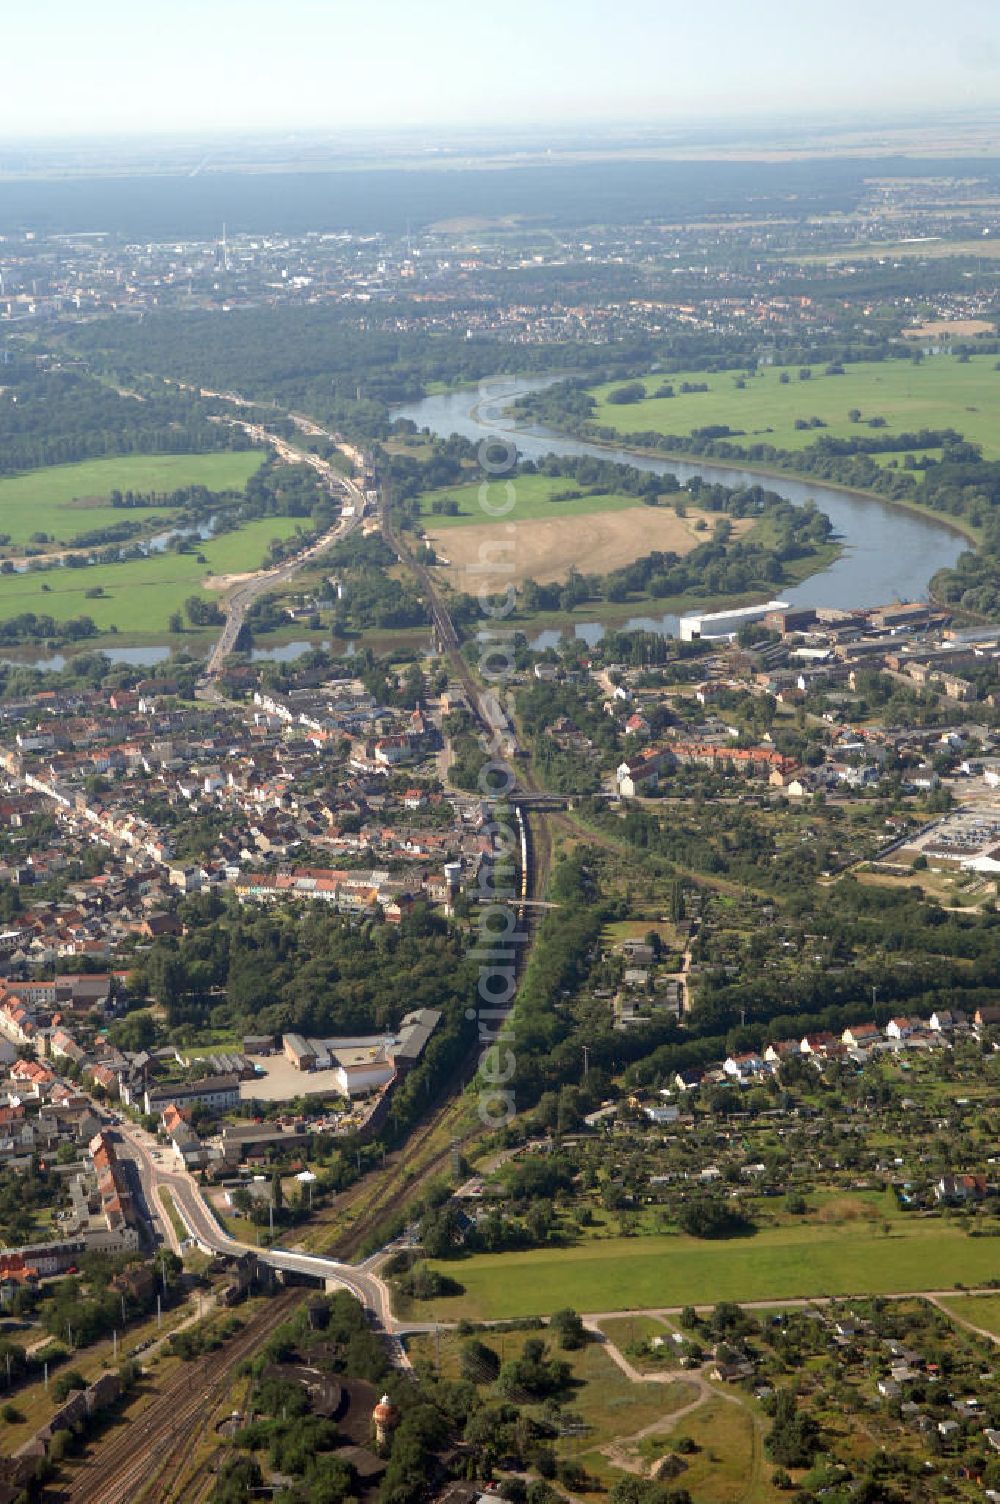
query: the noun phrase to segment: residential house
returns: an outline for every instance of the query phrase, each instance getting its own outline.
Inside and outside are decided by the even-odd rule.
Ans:
[[[850,1049],[870,1049],[883,1038],[881,1032],[875,1023],[862,1023],[847,1027],[841,1037],[842,1043]]]
[[[939,1202],[947,1204],[959,1204],[983,1200],[988,1193],[988,1186],[985,1176],[978,1174],[966,1174],[956,1175],[948,1174],[941,1177],[935,1187],[935,1194]]]
[[[828,1031],[821,1031],[804,1036],[800,1043],[801,1053],[805,1055],[820,1055],[827,1054],[838,1042],[835,1035]]]
[[[728,1056],[723,1065],[723,1069],[727,1075],[741,1082],[750,1080],[765,1070],[765,1063],[762,1057],[754,1051],[733,1056]]]

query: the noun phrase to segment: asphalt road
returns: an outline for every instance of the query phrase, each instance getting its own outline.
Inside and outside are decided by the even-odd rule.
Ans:
[[[279,1247],[265,1248],[236,1240],[223,1231],[191,1175],[173,1162],[172,1152],[158,1144],[154,1136],[124,1118],[118,1128],[136,1165],[146,1201],[170,1247],[179,1252],[179,1242],[173,1225],[158,1196],[162,1189],[168,1190],[178,1213],[192,1237],[204,1250],[232,1258],[248,1252],[275,1269],[323,1280],[350,1290],[391,1337],[395,1329],[388,1288],[374,1271],[371,1260],[361,1265],[348,1265],[327,1257]]]
[[[365,505],[364,494],[352,479],[343,475],[328,462],[313,454],[304,454],[258,424],[240,423],[241,427],[254,439],[273,448],[281,458],[291,463],[306,463],[326,482],[332,493],[339,490],[346,493],[354,508],[354,516],[342,519],[316,542],[294,557],[270,570],[260,572],[235,586],[228,594],[224,603],[226,621],[221,634],[210,654],[202,686],[204,697],[212,698],[212,681],[219,673],[227,657],[233,651],[248,610],[259,597],[289,581],[298,570],[321,554],[335,542],[347,536],[361,521]],[[313,429],[316,434],[323,434],[323,430]]]

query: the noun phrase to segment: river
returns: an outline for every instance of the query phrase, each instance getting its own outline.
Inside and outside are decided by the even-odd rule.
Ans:
[[[99,652],[113,664],[126,664],[132,667],[151,667],[167,661],[171,655],[171,648],[167,646],[153,646],[126,648],[100,647],[88,647],[85,638],[80,644],[79,653]],[[51,655],[42,654],[33,656],[29,650],[22,658],[0,657],[0,665],[14,668],[23,667],[45,672],[61,672],[70,661],[65,654],[58,652]]]
[[[659,474],[671,473],[683,482],[696,475],[724,485],[759,484],[799,505],[811,499],[830,519],[843,548],[838,559],[794,588],[774,592],[795,605],[853,608],[924,598],[933,573],[954,563],[969,544],[961,534],[941,522],[872,497],[742,467],[734,468],[670,458],[658,459],[569,437],[545,427],[516,422],[503,411],[515,396],[549,384],[543,379],[498,378],[488,384],[488,397],[475,387],[434,395],[396,408],[392,416],[406,418],[444,437],[456,432],[475,441],[489,434],[514,435],[521,456],[536,459],[548,453],[588,455],[629,464]],[[624,625],[673,633],[677,618],[668,614],[656,617],[636,616]],[[594,642],[604,633],[598,622],[574,622],[576,635]],[[541,647],[557,642],[559,633],[545,632],[535,641]]]

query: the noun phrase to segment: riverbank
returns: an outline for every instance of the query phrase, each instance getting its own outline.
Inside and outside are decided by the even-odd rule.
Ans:
[[[842,554],[842,545],[836,540],[819,547],[811,558],[793,561],[787,568],[791,577],[782,584],[773,584],[758,590],[734,594],[707,596],[690,593],[671,597],[633,596],[623,602],[610,602],[599,599],[589,600],[572,609],[524,614],[517,612],[506,618],[506,625],[533,640],[540,634],[555,631],[571,636],[577,626],[598,625],[604,629],[621,630],[629,621],[644,620],[658,624],[649,630],[666,631],[665,619],[691,613],[706,614],[717,610],[734,609],[760,604],[796,587],[811,576],[830,567]]]
[[[983,530],[965,519],[945,516],[915,499],[889,498],[878,492],[816,476],[790,466],[781,466],[755,460],[710,456],[679,449],[651,449],[629,441],[629,436],[619,432],[616,441],[601,439],[583,430],[561,429],[520,419],[512,401],[501,409],[501,417],[511,420],[505,431],[516,433],[519,428],[537,438],[549,438],[585,445],[625,464],[632,457],[666,466],[672,461],[709,470],[715,469],[753,475],[763,480],[781,481],[786,479],[822,490],[829,490],[851,498],[872,502],[932,521],[977,547],[982,543]],[[437,382],[433,393],[428,385],[428,398],[460,396],[471,391],[471,384],[461,383],[447,387]],[[481,402],[476,402],[469,407],[469,417],[484,429],[500,425],[485,423]],[[562,375],[550,379],[558,382]]]
[[[812,502],[832,520],[840,551],[827,568],[817,568],[799,585],[780,585],[781,595],[798,608],[868,609],[893,600],[926,600],[931,578],[939,569],[953,567],[963,551],[976,541],[970,529],[916,504],[894,504],[874,493],[730,461],[718,464],[701,456],[682,457],[581,440],[542,426],[515,425],[498,415],[516,398],[544,384],[528,378],[507,388],[502,401],[486,408],[478,393],[465,389],[395,407],[392,414],[442,438],[456,433],[475,444],[491,433],[513,438],[523,459],[539,461],[549,454],[584,456],[626,464],[657,475],[673,475],[683,485],[698,475],[706,484],[764,486],[798,507]],[[690,604],[704,610],[706,602],[700,599]]]
[[[843,496],[854,496],[861,501],[874,501],[935,523],[978,547],[982,540],[982,529],[962,517],[947,516],[913,499],[895,498],[861,486],[847,486],[839,480],[827,480],[789,466],[768,465],[760,460],[723,459],[712,454],[694,454],[687,450],[653,450],[629,442],[629,436],[621,434],[617,442],[598,438],[575,429],[556,429],[548,424],[523,423],[517,416],[513,404],[517,394],[501,410],[502,417],[513,420],[504,432],[515,432],[522,426],[534,437],[549,436],[604,451],[610,457],[627,454],[669,465],[673,459],[682,464],[758,475],[764,480],[791,480],[823,490],[835,490]],[[427,382],[427,397],[459,397],[478,390],[478,382],[457,382],[453,386],[440,382]],[[475,402],[469,408],[469,417],[485,429],[495,426],[484,419],[483,403]],[[561,381],[565,377],[560,374],[551,381]]]
[[[98,653],[108,655],[114,663],[149,669],[169,663],[204,663],[219,631],[210,627],[201,629],[186,628],[182,634],[105,633],[80,641],[30,647],[25,645],[0,646],[0,665],[56,673],[72,668],[74,660]],[[234,654],[234,662],[248,655],[251,662],[292,663],[311,650],[324,650],[346,670],[355,654],[368,647],[376,656],[388,656],[401,663],[415,660],[427,648],[430,626],[401,629],[380,629],[338,637],[328,628],[319,631],[302,627],[302,623],[292,622],[255,637],[249,655]]]
[[[934,522],[978,547],[982,543],[983,530],[965,519],[942,514],[914,499],[891,498],[874,491],[815,476],[807,472],[754,460],[704,455],[678,449],[652,449],[629,443],[624,435],[617,441],[599,439],[583,431],[555,429],[545,425],[529,425],[536,434],[544,430],[553,436],[602,450],[612,459],[623,454],[668,464],[672,459],[687,465],[754,475],[771,480],[790,479],[807,486],[813,486],[913,514]],[[515,419],[512,430],[516,432],[517,422],[514,407],[504,409],[504,416]]]

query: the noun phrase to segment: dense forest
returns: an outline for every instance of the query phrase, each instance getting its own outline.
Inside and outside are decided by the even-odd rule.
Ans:
[[[339,592],[335,613],[335,629],[338,633],[351,632],[360,633],[370,629],[401,629],[430,624],[426,607],[416,594],[408,578],[397,579],[388,572],[397,563],[396,556],[378,534],[363,535],[355,533],[336,545],[327,558],[337,575]]]
[[[386,437],[390,428],[389,406],[423,397],[428,382],[474,380],[492,374],[565,369],[598,363],[598,354],[563,345],[514,346],[487,339],[467,339],[452,334],[399,333],[379,330],[334,307],[288,308],[157,314],[137,323],[107,319],[72,331],[73,347],[128,380],[141,380],[154,371],[195,384],[239,391],[255,399],[276,399],[286,407],[304,411],[349,435],[370,438]],[[622,353],[622,361],[641,359],[653,353],[648,340],[632,342]],[[617,364],[605,351],[599,363]]]
[[[225,172],[68,178],[8,179],[0,192],[0,220],[9,231],[26,227],[38,232],[73,231],[86,220],[132,240],[190,238],[215,239],[224,220],[232,232],[301,234],[318,231],[399,232],[459,216],[483,216],[491,222],[514,216],[543,224],[586,225],[594,222],[596,204],[602,226],[692,221],[745,210],[749,202],[756,217],[787,216],[791,202],[799,216],[853,210],[867,197],[871,178],[934,179],[941,175],[940,159],[915,156],[836,158],[818,154],[813,158],[766,161],[739,160],[552,162],[545,165],[435,167],[381,167],[379,171]],[[948,161],[952,175],[980,179],[987,194],[996,182],[997,166],[993,158],[960,157]]]
[[[173,940],[157,941],[138,961],[129,988],[136,997],[151,996],[164,1010],[174,1038],[205,1026],[234,1032],[299,1032],[317,1036],[392,1031],[405,1013],[424,1006],[444,1013],[418,1068],[407,1077],[393,1098],[392,1122],[401,1128],[425,1105],[430,1081],[438,1085],[458,1064],[473,1038],[464,1012],[475,987],[475,972],[465,956],[463,936],[420,904],[396,926],[369,919],[358,922],[317,905],[303,911],[247,911],[225,907],[216,895],[188,900],[184,913],[191,930],[181,947]]]
[[[52,365],[48,360],[16,355],[4,365],[0,394],[0,476],[40,467],[133,453],[188,453],[251,447],[245,435],[227,425],[210,423],[208,406],[192,395],[168,391],[162,387],[140,399],[121,393],[79,369]]]
[[[123,381],[140,383],[153,373],[216,389],[234,390],[261,402],[277,401],[285,407],[306,412],[353,438],[386,439],[392,426],[391,408],[424,397],[430,383],[454,384],[505,375],[574,372],[555,392],[578,390],[585,371],[587,383],[612,380],[655,364],[666,373],[689,368],[710,371],[753,365],[760,356],[757,336],[676,330],[656,335],[628,333],[612,345],[565,341],[529,344],[397,328],[410,311],[388,304],[364,315],[330,306],[267,308],[196,312],[160,311],[141,320],[105,319],[74,328],[66,337],[78,353]],[[772,356],[782,362],[880,360],[894,354],[893,344],[882,334],[864,337],[832,335],[803,344],[793,338],[776,339]],[[510,287],[496,290],[497,307],[502,306],[514,292]],[[519,281],[516,296],[526,296]]]
[[[984,530],[978,551],[969,550],[962,553],[954,566],[937,572],[931,580],[931,589],[935,599],[945,605],[952,605],[994,620],[1000,620],[1000,517],[992,518]]]

